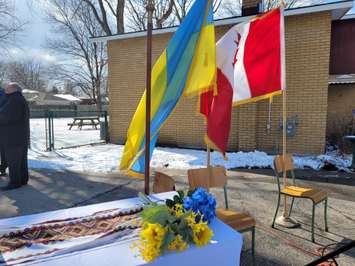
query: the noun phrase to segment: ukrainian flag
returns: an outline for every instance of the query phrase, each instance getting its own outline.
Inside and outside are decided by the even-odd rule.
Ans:
[[[191,96],[198,95],[202,92],[209,90],[215,82],[216,72],[215,35],[214,31],[212,0],[196,0],[182,23],[153,67],[152,71],[151,110],[151,135],[150,148],[151,156],[161,128],[164,123],[179,101],[184,96]],[[145,110],[146,94],[145,92],[132,119],[128,132],[126,143],[120,165],[120,169],[125,171],[129,174],[135,176],[143,176],[144,172],[145,156]]]

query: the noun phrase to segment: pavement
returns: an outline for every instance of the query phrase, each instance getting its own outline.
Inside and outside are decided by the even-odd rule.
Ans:
[[[355,239],[355,174],[336,172],[303,170],[296,172],[297,185],[323,189],[329,193],[328,207],[328,220],[329,232],[324,232],[323,204],[316,207],[316,228],[315,232],[316,244],[310,241],[311,202],[307,200],[296,200],[292,215],[301,225],[300,229],[286,229],[278,226],[273,230],[270,225],[276,208],[277,192],[276,182],[271,169],[246,170],[236,169],[228,172],[228,196],[230,209],[246,212],[255,217],[257,221],[256,238],[256,265],[303,265],[315,259],[323,251],[329,252],[332,248]],[[31,179],[28,186],[12,191],[0,192],[0,218],[18,216],[115,200],[136,196],[139,191],[143,191],[143,181],[139,179],[128,178],[118,173],[100,174],[46,170],[30,170]],[[188,190],[186,171],[169,169],[157,169],[174,177],[177,189]],[[242,265],[251,265],[250,233],[245,233],[242,256]],[[355,248],[337,257],[338,265],[355,265]],[[219,189],[212,189],[219,203],[223,206],[223,191]],[[0,177],[0,186],[6,185],[6,177]],[[283,211],[280,207],[280,216]]]

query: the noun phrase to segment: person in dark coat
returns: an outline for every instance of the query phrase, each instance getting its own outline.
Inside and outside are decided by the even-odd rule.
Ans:
[[[4,146],[4,129],[0,124],[0,177],[6,175],[7,162],[5,157]],[[0,110],[4,104],[5,105],[7,98],[6,100],[6,96],[4,91],[5,90],[0,87]]]
[[[10,182],[6,187],[1,188],[1,190],[8,190],[15,189],[27,184],[29,178],[28,174],[27,157],[30,130],[29,129],[29,109],[28,104],[21,92],[22,91],[20,87],[17,83],[10,83],[5,90],[7,101],[5,105],[0,110],[0,124],[4,129],[4,147],[6,158],[8,163]]]

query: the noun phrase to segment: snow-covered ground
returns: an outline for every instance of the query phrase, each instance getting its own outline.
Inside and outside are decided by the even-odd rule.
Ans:
[[[74,126],[70,131],[69,128],[68,123],[74,122],[72,118],[55,118],[53,121],[54,127],[55,143],[55,148],[62,148],[88,144],[100,142],[100,131],[94,129],[90,126],[86,126],[81,130]],[[30,119],[31,141],[31,149],[38,151],[46,151],[45,125],[45,121],[42,117],[42,119]]]
[[[43,152],[30,150],[29,155],[29,164],[30,168],[40,168],[77,171],[85,171],[101,173],[116,171],[123,152],[123,145],[118,145],[109,144],[103,145],[87,146],[51,152]],[[206,164],[206,152],[201,150],[166,148],[159,147],[154,151],[151,166],[154,167],[165,167],[175,169],[184,169],[204,167]],[[274,157],[263,152],[255,151],[253,152],[245,152],[227,153],[228,160],[224,160],[222,156],[217,152],[213,152],[211,155],[213,165],[222,165],[229,169],[234,168],[272,168],[273,158]],[[338,169],[347,170],[351,162],[350,157],[343,158],[334,154],[315,156],[295,156],[295,165],[297,169],[311,168],[317,170],[321,169],[327,162],[332,162]]]
[[[45,128],[44,119],[31,119],[31,148],[29,152],[29,168],[35,168],[93,172],[102,173],[116,171],[120,161],[124,147],[120,145],[107,144],[87,146],[53,151],[54,152],[45,152]],[[175,169],[184,169],[204,167],[206,164],[206,152],[201,150],[169,148],[158,147],[154,150],[151,167],[165,167]],[[216,152],[211,153],[211,161],[213,165],[224,165],[227,169],[236,168],[268,168],[272,167],[274,156],[258,151],[246,152],[227,153],[228,160],[224,160],[220,153]],[[89,128],[85,128],[81,131],[75,128],[69,131],[67,124],[73,120],[69,118],[54,119],[55,133],[55,144],[56,148],[80,145],[94,143],[100,141],[100,131]],[[340,156],[334,150],[324,155],[316,156],[295,156],[295,166],[299,169],[309,168],[317,170],[322,169],[324,165],[330,163],[339,169],[347,171],[351,163],[351,156]]]

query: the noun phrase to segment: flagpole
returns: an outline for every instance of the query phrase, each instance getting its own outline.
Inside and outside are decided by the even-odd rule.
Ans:
[[[285,162],[286,158],[287,148],[287,135],[286,137],[287,131],[286,127],[287,125],[287,109],[286,105],[287,101],[286,96],[286,89],[284,89],[282,95],[282,106],[283,112],[282,110],[283,116],[283,137],[282,141],[283,145],[282,144],[283,150],[282,154],[283,158],[283,162]],[[287,198],[285,194],[284,196],[284,210],[283,215],[285,218],[288,217],[287,204]],[[287,172],[285,169],[285,167],[283,167],[283,178],[284,188],[288,187],[287,186]]]
[[[154,9],[154,5],[151,0],[149,0],[146,9],[148,14],[147,27],[147,50],[146,73],[146,117],[145,140],[146,138],[145,145],[145,164],[144,187],[144,191],[147,196],[150,192],[149,186],[150,172],[150,138],[151,140],[150,131],[151,109],[151,85],[152,51],[152,27],[153,29],[152,17]]]
[[[287,152],[287,107],[286,102],[287,104],[286,93],[286,88],[285,88],[282,93],[282,117],[283,115],[282,124],[282,146],[283,172],[283,184],[285,189],[287,186],[287,172],[285,168],[285,164],[284,163],[286,158]],[[279,225],[283,227],[290,228],[294,228],[299,226],[299,223],[290,217],[289,216],[287,205],[287,198],[285,194],[284,196],[284,210],[282,216],[278,217],[275,222]]]
[[[284,25],[284,21],[283,8],[281,8],[282,15],[281,30],[282,34],[281,35],[281,43],[282,77],[282,90],[283,88],[282,95],[282,148],[283,170],[283,184],[285,189],[287,186],[287,172],[285,168],[285,163],[287,152],[287,94],[286,77],[286,73],[285,64],[286,66],[285,57],[285,46]],[[284,196],[284,206],[283,215],[276,219],[276,223],[281,226],[288,228],[298,227],[300,225],[296,221],[290,218],[289,215],[287,205],[287,198],[288,197]]]
[[[208,180],[209,180],[208,183],[210,183],[212,178],[212,174],[211,161],[211,150],[209,145],[207,143],[207,164]]]
[[[211,154],[210,156],[211,152],[210,147],[207,143],[207,167],[209,168],[211,165]]]

